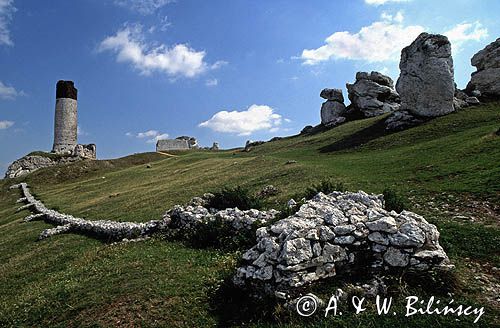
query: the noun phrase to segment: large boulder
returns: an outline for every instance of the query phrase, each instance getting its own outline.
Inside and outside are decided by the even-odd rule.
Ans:
[[[401,100],[401,110],[405,110],[416,116],[427,117],[435,117],[445,115],[454,111],[454,95],[455,91],[453,62],[451,54],[451,46],[447,37],[442,35],[421,33],[412,44],[403,49],[401,55],[400,68],[401,72],[398,80],[396,84],[396,89],[400,96]]]
[[[391,78],[380,73],[372,71],[371,73],[363,72],[358,72],[356,75],[356,80],[354,84],[347,83],[348,97],[350,99],[351,103],[348,110],[353,114],[361,114],[361,117],[371,117],[381,115],[385,113],[394,111],[399,109],[400,105],[399,104],[400,100],[398,95],[394,88],[393,82]]]
[[[436,227],[425,220],[422,216],[406,211],[399,213],[385,211],[383,195],[370,195],[361,191],[356,193],[346,192],[334,192],[328,195],[320,193],[314,198],[302,205],[297,213],[268,226],[259,228],[256,233],[256,244],[244,253],[242,265],[238,268],[233,280],[236,285],[247,288],[255,288],[269,293],[286,292],[312,282],[341,274],[348,274],[352,272],[371,272],[376,273],[400,269],[416,271],[429,270],[433,268],[450,268],[449,259],[439,243],[439,233]]]
[[[472,57],[471,64],[477,68],[476,72],[472,73],[471,80],[468,84],[466,90],[470,95],[474,96],[481,95],[482,98],[500,99],[500,38],[499,38],[491,43]]]
[[[335,126],[345,121],[344,115],[346,111],[346,107],[344,104],[344,98],[341,89],[323,89],[320,94],[320,97],[327,99],[322,105],[320,114],[321,118],[321,124],[330,127]]]

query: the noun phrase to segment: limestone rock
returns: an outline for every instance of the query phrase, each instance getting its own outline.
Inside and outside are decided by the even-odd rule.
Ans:
[[[39,169],[48,167],[80,161],[86,158],[92,158],[90,157],[85,157],[91,155],[83,152],[81,157],[79,152],[75,152],[75,155],[71,156],[67,155],[58,155],[49,153],[38,155],[28,155],[21,158],[15,161],[9,165],[5,174],[5,178],[14,178],[26,175]],[[93,155],[95,160],[95,145],[93,145]]]
[[[471,80],[468,84],[466,90],[471,96],[479,96],[476,94],[471,93],[475,91],[480,91],[480,96],[484,98],[499,99],[500,97],[500,37],[473,56],[470,63],[477,68],[476,72],[472,73]]]
[[[271,294],[289,292],[293,289],[322,279],[352,272],[367,271],[376,274],[384,270],[394,268],[404,268],[413,271],[427,270],[435,267],[450,268],[448,257],[439,244],[439,233],[434,225],[430,224],[422,217],[414,213],[406,211],[399,213],[386,211],[383,207],[383,197],[379,195],[370,195],[360,191],[356,193],[346,192],[334,192],[328,195],[320,193],[300,207],[298,212],[269,226],[258,228],[256,235],[256,244],[243,254],[243,264],[237,270],[232,282],[241,287],[254,289]],[[261,268],[269,268],[267,272],[273,272],[273,276],[260,274]]]
[[[327,100],[336,101],[342,103],[344,103],[344,99],[343,94],[341,89],[332,89],[326,88],[322,90],[320,94],[320,97],[325,99]]]
[[[356,75],[356,80],[354,84],[347,83],[348,96],[351,102],[349,109],[352,115],[356,115],[355,112],[360,114],[364,117],[371,117],[398,110],[400,106],[399,104],[400,100],[398,95],[394,88],[393,82],[391,78],[380,73],[374,71],[370,73],[366,72],[358,72]]]
[[[385,124],[387,130],[397,131],[407,129],[411,127],[417,126],[425,121],[423,118],[414,116],[407,111],[400,110],[394,112],[386,119]]]
[[[81,144],[77,144],[74,149],[73,152],[73,156],[82,157],[80,158],[96,159],[96,145],[94,144],[87,144],[85,145]]]
[[[433,117],[445,115],[454,111],[453,101],[455,89],[454,84],[454,72],[450,41],[444,36],[435,34],[421,33],[412,44],[403,49],[401,55],[400,68],[401,72],[398,80],[396,84],[396,89],[401,98],[401,110],[407,111],[415,116],[426,117]]]
[[[321,109],[321,123],[324,125],[332,125],[332,123],[337,124],[343,122],[342,118],[346,110],[346,108],[344,104],[340,102],[331,100],[328,100],[322,104]]]

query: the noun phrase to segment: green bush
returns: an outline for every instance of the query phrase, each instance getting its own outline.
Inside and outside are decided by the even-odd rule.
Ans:
[[[230,223],[226,222],[219,218],[204,224],[199,224],[192,230],[179,237],[183,238],[189,245],[195,248],[213,248],[227,251],[242,250],[246,250],[255,244],[255,231],[260,225],[256,224],[250,229],[242,229],[237,231],[231,227]]]
[[[262,209],[262,201],[257,197],[251,194],[248,189],[239,186],[233,188],[225,187],[221,190],[213,193],[214,197],[209,201],[208,207],[222,210],[228,208],[232,208],[236,207],[241,210],[258,209]]]
[[[385,208],[388,212],[393,210],[399,213],[404,210],[408,209],[408,202],[407,198],[399,194],[395,191],[393,189],[387,188],[383,191],[383,193],[385,204]]]
[[[339,191],[343,192],[346,191],[346,188],[342,182],[334,181],[330,179],[326,179],[324,180],[323,180],[317,184],[312,185],[312,186],[307,188],[304,194],[304,198],[308,199],[312,199],[315,196],[320,192],[325,193],[323,194],[328,194],[334,191]]]

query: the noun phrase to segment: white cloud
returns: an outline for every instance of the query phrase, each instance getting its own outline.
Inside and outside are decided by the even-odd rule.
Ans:
[[[0,121],[0,130],[7,129],[14,125],[14,122],[13,121],[3,120],[4,121]]]
[[[271,132],[275,131],[282,124],[282,116],[273,112],[273,108],[266,105],[258,105],[254,104],[244,111],[221,111],[216,113],[208,120],[199,124],[199,127],[207,127],[217,132],[230,133],[234,133],[240,136],[246,136],[260,130],[268,130]]]
[[[419,25],[403,26],[404,16],[399,12],[393,16],[386,13],[382,13],[380,21],[373,22],[371,25],[362,27],[358,33],[353,33],[346,31],[336,32],[331,35],[325,40],[326,44],[316,49],[305,49],[302,53],[301,58],[306,65],[314,65],[332,59],[364,60],[370,62],[378,62],[390,60],[398,60],[402,48],[410,44],[425,28]]]
[[[5,85],[1,80],[0,82],[0,99],[3,99],[12,100],[19,96],[23,96],[26,94],[22,91],[17,91],[14,87]]]
[[[143,74],[147,75],[155,71],[164,73],[172,77],[182,76],[191,78],[200,74],[209,69],[215,69],[220,67],[224,62],[220,61],[210,66],[204,61],[205,51],[196,51],[185,44],[177,44],[171,47],[164,45],[155,46],[144,41],[144,36],[142,32],[142,26],[136,25],[134,26],[128,26],[118,31],[115,35],[105,38],[100,44],[98,51],[111,51],[117,54],[116,58],[117,62],[126,62],[130,63]]]
[[[405,2],[409,2],[412,0],[365,0],[365,2],[366,4],[378,6],[381,5],[388,3],[398,3]]]
[[[131,137],[135,137],[139,139],[147,139],[146,142],[149,143],[155,143],[159,140],[164,139],[166,139],[170,136],[166,133],[162,133],[156,130],[149,130],[144,132],[140,132],[136,134],[129,132],[126,133],[126,136]]]
[[[205,85],[209,87],[217,86],[218,84],[218,80],[214,78],[215,79],[210,79],[206,80]]]
[[[119,6],[124,7],[137,12],[143,15],[147,15],[153,13],[162,7],[174,1],[172,0],[114,0],[114,3]]]
[[[15,2],[12,0],[0,0],[0,46],[1,44],[12,46],[13,42],[10,35],[9,25],[12,19],[12,16],[16,9],[13,4]]]
[[[487,28],[484,28],[480,22],[477,21],[473,23],[469,23],[465,22],[458,24],[449,30],[443,33],[443,34],[447,36],[451,43],[455,51],[459,50],[460,46],[464,43],[468,41],[478,41],[487,37],[488,36],[488,32]]]

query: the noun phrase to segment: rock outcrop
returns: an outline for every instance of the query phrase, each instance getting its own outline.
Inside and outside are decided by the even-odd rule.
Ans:
[[[471,96],[479,96],[485,99],[500,99],[500,37],[473,56],[470,63],[477,68],[476,72],[472,73],[471,80],[468,84],[466,90]]]
[[[321,122],[324,126],[331,127],[342,123],[347,119],[343,116],[346,111],[346,107],[344,104],[344,98],[341,89],[323,89],[320,94],[320,97],[327,100],[321,105]]]
[[[92,145],[77,145],[72,155],[61,155],[48,153],[34,154],[25,156],[15,161],[9,165],[5,174],[5,178],[14,178],[26,175],[39,169],[59,165],[80,161],[86,159],[95,159],[96,154],[95,149],[95,145],[91,144]]]
[[[373,70],[371,73],[365,72],[358,72],[356,75],[356,80],[354,84],[347,83],[348,97],[352,103],[348,106],[348,110],[351,116],[362,117],[373,117],[398,110],[400,106],[400,101],[399,96],[395,90],[393,82],[391,78]]]
[[[256,233],[257,239],[255,245],[243,254],[244,262],[233,278],[234,283],[240,287],[255,288],[268,293],[285,292],[318,280],[342,274],[356,273],[358,270],[378,272],[397,269],[420,271],[437,267],[450,269],[449,259],[439,243],[439,233],[435,226],[427,222],[422,216],[406,211],[399,213],[386,211],[383,207],[383,195],[369,195],[361,191],[356,193],[333,192],[329,195],[319,193],[316,197],[302,205],[297,213],[270,226],[259,228]]]
[[[398,80],[396,84],[396,89],[400,96],[401,100],[401,110],[407,111],[412,115],[424,117],[435,117],[444,115],[454,111],[453,103],[455,90],[453,62],[451,54],[451,46],[448,38],[442,35],[422,33],[416,39],[413,43],[402,50],[400,65],[399,65],[401,72]]]

